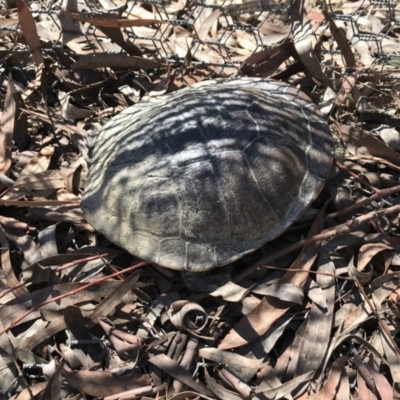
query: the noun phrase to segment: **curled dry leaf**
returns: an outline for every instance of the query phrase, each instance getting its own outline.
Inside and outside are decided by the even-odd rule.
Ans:
[[[198,37],[201,41],[205,41],[213,24],[217,21],[221,14],[221,10],[215,9],[201,24],[200,29],[198,32]]]
[[[57,227],[61,224],[53,224],[40,231],[38,237],[40,248],[41,259],[47,258],[53,256],[57,256],[58,252],[56,236],[57,232]]]
[[[385,332],[379,332],[379,338],[381,341],[382,347],[385,357],[388,362],[388,365],[390,369],[392,377],[394,382],[400,382],[400,363],[398,355],[398,350],[396,344],[392,342],[388,336]]]
[[[179,311],[169,314],[170,320],[174,326],[178,329],[185,331],[194,332],[199,332],[204,328],[207,323],[207,314],[203,308],[197,303],[190,302],[184,305]]]
[[[394,250],[393,247],[387,244],[377,242],[379,243],[374,243],[366,244],[361,247],[359,251],[359,254],[357,260],[357,269],[362,272],[369,262],[370,263],[374,256],[375,256],[379,253],[386,250]]]
[[[223,367],[218,373],[219,377],[228,385],[230,386],[244,398],[248,398],[252,393],[252,388],[246,384],[236,376],[231,373],[226,367]]]
[[[373,270],[374,269],[370,268],[366,271],[357,269],[355,265],[354,264],[354,259],[352,259],[349,266],[348,271],[349,276],[350,276],[356,279],[363,285],[364,285],[370,282],[372,278],[373,274]]]

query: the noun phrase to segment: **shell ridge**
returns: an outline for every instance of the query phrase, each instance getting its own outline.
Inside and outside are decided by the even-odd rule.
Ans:
[[[227,264],[260,247],[265,241],[274,239],[292,224],[321,190],[330,170],[333,147],[328,125],[319,110],[303,92],[285,83],[261,78],[246,78],[229,80],[214,80],[170,94],[135,105],[119,114],[105,125],[93,150],[93,160],[82,202],[82,208],[88,221],[112,241],[134,254],[166,267],[196,271],[202,271]]]
[[[259,182],[249,161],[246,154],[243,151],[243,156],[246,163],[247,164],[250,171],[252,177],[256,185],[258,191],[261,197],[269,209],[270,210],[268,211],[273,213],[276,220],[279,220],[279,217],[271,206],[267,199],[266,198],[262,190],[261,189]]]
[[[211,155],[215,153],[210,153],[210,159],[214,176],[215,176],[217,184],[218,196],[218,197],[222,203],[222,207],[224,211],[225,217],[229,225],[229,231],[232,232],[233,227],[233,223],[231,215],[229,209],[227,200],[226,195],[222,189],[216,173],[215,159],[216,158]],[[215,110],[220,110],[221,108],[219,105],[218,101],[215,100],[217,99],[210,98],[208,99],[212,101],[210,102],[215,105]],[[217,258],[215,255],[215,260],[216,262]],[[208,145],[207,148],[209,147]]]

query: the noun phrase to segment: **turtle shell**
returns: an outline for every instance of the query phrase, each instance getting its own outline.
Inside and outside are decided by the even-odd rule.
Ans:
[[[204,82],[165,96],[148,99],[128,108],[110,120],[99,132],[93,152],[93,157],[82,202],[82,208],[89,223],[112,242],[143,259],[171,269],[193,271],[204,271],[225,265],[253,251],[282,233],[303,213],[320,192],[329,174],[332,165],[334,144],[327,124],[317,108],[304,93],[287,84],[271,80],[248,78],[237,80],[216,80]]]

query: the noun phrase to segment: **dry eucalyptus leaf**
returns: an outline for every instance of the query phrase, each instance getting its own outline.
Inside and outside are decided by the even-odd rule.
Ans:
[[[121,54],[102,54],[100,53],[95,55],[91,54],[80,56],[76,62],[71,65],[71,69],[84,69],[103,68],[108,67],[114,69],[125,69],[129,68],[138,69],[166,69],[167,66],[156,61],[136,56],[128,56]]]
[[[178,311],[174,313],[169,313],[170,320],[174,326],[178,329],[185,331],[194,332],[199,332],[204,328],[207,323],[207,314],[201,306],[196,303],[187,303]]]
[[[64,367],[63,374],[66,380],[71,386],[88,395],[99,397],[109,396],[130,389],[137,388],[148,385],[151,381],[150,377],[138,372],[124,377],[117,376],[108,371],[72,371]]]

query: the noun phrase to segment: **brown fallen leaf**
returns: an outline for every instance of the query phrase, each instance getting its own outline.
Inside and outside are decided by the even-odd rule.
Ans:
[[[121,303],[122,299],[127,292],[134,289],[141,274],[143,270],[139,270],[130,274],[129,277],[125,278],[118,287],[114,290],[98,304],[91,314],[90,319],[94,322],[98,322],[102,316],[107,316]]]
[[[295,378],[289,381],[284,383],[278,387],[263,391],[256,394],[250,397],[250,400],[263,400],[267,398],[272,399],[278,398],[280,399],[284,398],[290,394],[297,389],[306,387],[306,385],[312,378],[316,371],[311,371]]]
[[[5,326],[11,324],[19,325],[20,323],[33,320],[41,316],[40,306],[42,310],[62,310],[68,306],[96,299],[100,297],[108,295],[112,290],[120,284],[120,282],[114,281],[106,281],[91,288],[79,291],[80,287],[84,287],[88,284],[78,282],[70,283],[64,283],[47,287],[43,289],[36,290],[35,292],[24,294],[15,299],[8,302],[0,307],[0,318]],[[56,303],[48,300],[58,297],[64,295],[64,297]],[[47,304],[42,306],[43,299],[46,299]]]
[[[272,49],[264,49],[260,51],[254,53],[245,60],[244,61],[241,68],[244,72],[248,71],[249,73],[254,67],[256,74],[262,76],[267,77],[276,72],[281,65],[292,56],[293,57],[298,58],[296,51],[292,42],[285,42],[276,47]]]
[[[326,298],[326,308],[323,308],[314,302],[311,308],[310,313],[303,336],[298,348],[298,354],[291,353],[291,364],[297,358],[295,377],[311,371],[317,371],[324,360],[331,340],[331,334],[333,319],[333,314],[335,302],[335,279],[334,275],[335,271],[333,263],[329,258],[319,256],[321,265],[318,267],[318,271],[326,274],[317,274],[317,282],[323,290]]]
[[[29,82],[29,83],[25,89],[21,96],[22,98],[25,102],[31,97],[32,97],[38,93],[39,93],[44,81],[46,80],[43,80],[44,74],[44,64],[42,63],[35,67],[35,79]]]
[[[17,27],[18,23],[19,25],[19,20],[14,18],[10,18],[6,19],[0,19],[0,26],[5,28],[8,27]]]
[[[68,222],[78,224],[84,223],[85,219],[82,211],[76,203],[75,205],[68,206],[66,205],[55,208],[50,209],[45,207],[30,207],[28,213],[29,216],[39,218],[45,220],[59,222]]]
[[[219,349],[210,347],[205,347],[200,349],[199,350],[199,356],[208,360],[223,364],[235,366],[239,368],[246,368],[258,370],[264,367],[269,364],[260,360],[248,358],[232,352],[223,351]]]
[[[136,69],[152,69],[159,68],[163,69],[168,68],[168,66],[153,60],[135,56],[130,56],[122,54],[116,54],[98,53],[96,54],[91,54],[80,56],[76,62],[71,65],[71,69],[86,69],[103,68],[108,67],[114,69],[127,69],[131,68]]]
[[[81,22],[85,22],[101,27],[116,28],[146,26],[157,24],[164,24],[168,22],[155,19],[139,19],[135,20],[129,19],[103,19],[97,16],[93,16],[89,14],[83,14],[73,13],[67,10],[63,10],[61,11],[74,19]]]
[[[276,320],[286,313],[289,308],[285,302],[282,302],[274,298],[270,298],[264,297],[259,305],[239,321],[239,322],[225,337],[222,342],[218,347],[221,350],[226,350],[242,346],[256,339],[267,331],[273,324]]]
[[[48,380],[48,383],[46,388],[41,396],[41,400],[52,400],[60,397],[61,391],[62,379],[63,381],[62,373],[65,362],[64,359],[57,368],[51,375],[52,376],[47,376]]]
[[[0,125],[1,129],[0,136],[0,173],[7,175],[11,167],[11,147],[15,129],[16,115],[16,109],[17,105],[13,96],[14,92],[14,87],[13,80],[11,74],[8,76],[7,89],[3,109],[0,120]]]
[[[376,255],[383,251],[388,250],[394,250],[391,246],[382,242],[383,243],[379,242],[375,243],[371,243],[361,246],[357,259],[357,269],[362,272],[366,267],[369,262],[371,262],[372,258]]]
[[[357,147],[366,146],[371,155],[379,157],[392,163],[397,166],[400,166],[400,154],[391,149],[384,143],[373,136],[366,131],[361,129],[357,129],[351,126],[341,124],[339,126],[341,135],[344,141],[351,143]]]
[[[138,350],[141,349],[144,343],[144,338],[137,336],[127,332],[116,329],[100,319],[98,323],[103,329],[109,338],[112,344],[117,352],[121,358],[126,359],[124,358],[130,359],[131,357],[136,355]]]
[[[201,24],[200,29],[197,33],[199,41],[204,41],[206,40],[208,35],[211,28],[218,20],[221,14],[221,10],[215,9]]]
[[[297,52],[301,60],[306,67],[310,75],[318,81],[325,87],[332,87],[332,83],[330,79],[325,75],[321,68],[320,64],[316,58],[312,45],[312,33],[311,24],[303,24],[298,23],[295,28],[293,33],[294,37],[294,44]]]
[[[58,206],[65,205],[70,204],[68,205],[74,204],[79,207],[80,201],[65,201],[53,200],[55,201],[49,200],[28,201],[24,200],[19,201],[17,200],[4,200],[0,199],[0,205],[3,206],[11,206],[26,207],[28,208],[34,206],[42,207],[49,206]]]
[[[292,304],[286,302],[274,297],[267,296],[248,314],[242,318],[236,326],[227,334],[218,347],[221,351],[242,346],[256,339],[268,331],[276,320],[286,313]],[[310,271],[317,257],[316,244],[304,247],[303,249],[282,278],[279,280],[279,284],[288,284],[297,286],[304,285]],[[320,230],[323,222],[323,209],[321,209],[310,230],[308,236],[312,236]]]
[[[332,363],[332,365],[329,376],[325,384],[321,390],[315,395],[315,400],[335,400],[336,393],[340,383],[341,379],[341,375],[345,373],[345,365],[349,358],[348,356],[341,356]]]
[[[58,16],[61,26],[62,41],[62,45],[65,46],[73,39],[81,37],[83,34],[79,22],[68,14],[68,12],[73,13],[78,11],[77,2],[72,1],[68,1],[66,4],[66,12],[59,12]]]
[[[372,289],[372,294],[374,302],[375,307],[379,307],[386,298],[397,288],[397,283],[393,280],[396,275],[392,274],[387,274],[373,280],[370,284]],[[356,328],[368,318],[371,316],[371,307],[367,302],[363,300],[345,319],[343,325],[343,333],[347,333]]]
[[[149,362],[159,368],[167,374],[171,376],[180,381],[191,388],[207,396],[213,396],[212,392],[205,386],[201,383],[194,380],[190,372],[181,366],[175,361],[171,359],[171,358],[164,354],[160,354],[150,358]]]
[[[51,158],[54,153],[54,146],[49,145],[41,149],[38,154],[33,157],[21,172],[18,178],[15,182],[17,186],[25,177],[29,180],[31,175],[43,172],[47,170],[50,164]]]
[[[20,192],[14,189],[22,189],[31,191],[29,192],[38,191],[54,191],[58,189],[63,189],[66,187],[65,182],[65,171],[57,170],[46,170],[42,172],[32,173],[28,175],[21,176],[7,192],[3,197],[4,200],[15,200],[14,192],[18,196]],[[31,172],[31,167],[40,170],[49,160],[47,156],[38,157],[36,159],[41,165],[35,162],[32,166],[27,169]],[[76,183],[80,186],[82,184]],[[23,191],[23,196],[25,195]]]
[[[151,377],[137,372],[125,377],[115,375],[108,371],[72,371],[65,367],[63,368],[63,376],[70,385],[81,392],[85,393],[85,394],[97,397],[103,397],[108,396],[131,389],[149,385],[151,381]]]
[[[394,395],[393,390],[391,385],[383,374],[375,370],[374,363],[372,358],[370,358],[367,364],[367,367],[373,379],[375,384],[376,390],[381,400],[392,400]]]
[[[30,10],[24,0],[17,0],[18,8],[18,19],[21,26],[22,32],[25,39],[28,44],[30,50],[34,61],[37,67],[43,63],[43,57],[41,49],[40,40],[37,31],[36,24],[33,18]]]
[[[344,103],[346,98],[354,89],[355,88],[359,78],[362,75],[357,71],[349,75],[344,77],[343,79],[341,88],[340,88],[337,101],[340,103]]]
[[[46,382],[40,382],[23,389],[18,395],[14,396],[8,400],[31,400],[32,396],[36,396],[43,392],[46,387],[48,383]]]
[[[356,63],[354,54],[349,44],[344,32],[338,28],[334,20],[329,13],[325,10],[323,10],[323,14],[325,18],[329,23],[329,27],[333,37],[342,53],[345,60],[345,66],[351,68],[355,67]]]
[[[211,377],[207,370],[208,369],[204,369],[205,376],[208,388],[220,399],[233,400],[241,400],[243,396],[241,396],[219,384],[213,379]]]
[[[13,294],[18,297],[28,294],[28,290],[24,287],[18,287],[19,285],[20,283],[16,276],[14,271],[12,267],[9,248],[9,243],[6,237],[4,229],[0,225],[0,237],[1,253],[0,257],[1,265],[3,272],[9,288],[17,287],[17,288],[13,290]],[[7,323],[2,319],[1,319],[4,324]]]
[[[31,350],[37,346],[41,343],[46,342],[50,338],[66,329],[66,325],[65,321],[64,316],[62,316],[52,320],[46,322],[42,328],[36,329],[35,334],[29,337],[24,338],[24,339],[20,344],[19,348],[25,351]]]

